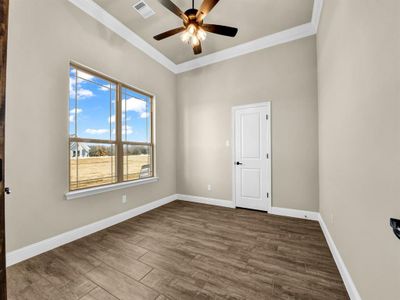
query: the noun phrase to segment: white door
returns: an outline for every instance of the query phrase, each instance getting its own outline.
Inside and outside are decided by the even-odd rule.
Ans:
[[[241,107],[233,107],[234,127],[234,181],[234,195],[237,208],[238,207],[246,208],[265,211],[269,210],[271,206],[271,164],[270,166],[271,158],[270,151],[271,147],[270,128],[270,102]]]

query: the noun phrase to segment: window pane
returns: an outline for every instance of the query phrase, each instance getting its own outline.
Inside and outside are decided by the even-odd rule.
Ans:
[[[73,142],[71,143],[70,144],[70,190],[74,190],[77,189],[77,180],[78,176],[77,169],[77,148],[78,144]]]
[[[70,170],[70,174],[71,190],[85,188],[107,184],[109,184],[117,182],[116,167],[115,145],[111,144],[89,143],[82,143],[70,142],[70,159],[71,163]]]
[[[125,87],[121,84],[105,79],[100,75],[95,75],[71,66],[69,74],[70,81],[69,88],[69,124],[70,146],[70,190],[82,189],[125,181],[151,177],[154,175],[152,169],[152,108],[152,98],[141,93]],[[120,163],[122,167],[120,177],[117,173],[117,167]],[[116,155],[120,146],[123,151],[122,156]],[[121,137],[116,135],[117,129],[121,129]],[[117,124],[117,114],[119,119]]]
[[[115,84],[71,67],[70,74],[70,136],[82,138],[110,140],[115,140],[115,130],[116,90]]]
[[[149,177],[153,176],[152,171],[151,146],[128,145],[124,145],[124,163],[123,167],[124,171],[124,181],[140,179]]]
[[[79,81],[83,80],[87,81],[91,81],[99,85],[100,86],[109,87],[110,82],[109,81],[93,75],[88,73],[81,70],[77,70],[77,74],[78,78]]]
[[[127,88],[122,88],[122,103],[122,141],[140,142],[151,143],[151,98],[131,90]]]
[[[76,106],[75,95],[76,95],[75,91],[76,81],[76,69],[72,67],[70,67],[69,86],[69,136],[74,137],[76,133],[75,130],[75,123],[76,111],[75,113]]]

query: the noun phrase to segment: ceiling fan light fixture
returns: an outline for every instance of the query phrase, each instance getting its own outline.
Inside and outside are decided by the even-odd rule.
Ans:
[[[184,31],[183,35],[182,33],[180,37],[182,41],[182,42],[187,43],[189,43],[191,38],[191,35],[186,31]]]
[[[200,41],[204,41],[205,40],[207,35],[205,31],[200,27],[197,31],[197,37]]]
[[[188,28],[186,29],[189,34],[193,35],[195,34],[197,30],[196,25],[192,24],[190,24],[186,27]]]
[[[200,40],[198,39],[196,35],[192,35],[190,41],[191,46],[194,47],[198,46],[200,44]]]
[[[214,24],[204,24],[203,20],[220,0],[203,0],[202,3],[197,10],[194,6],[194,1],[192,1],[192,7],[184,12],[170,0],[158,0],[164,7],[180,18],[183,22],[183,26],[173,29],[167,31],[154,36],[155,40],[159,41],[179,33],[181,33],[180,38],[183,42],[192,46],[194,54],[197,55],[202,53],[202,42],[206,39],[207,35],[206,31],[215,34],[231,37],[235,37],[239,29],[233,27]]]
[[[183,42],[189,44],[193,47],[195,47],[199,45],[201,41],[204,41],[206,37],[206,33],[202,28],[197,26],[194,24],[189,24],[186,29],[180,37],[182,41]]]

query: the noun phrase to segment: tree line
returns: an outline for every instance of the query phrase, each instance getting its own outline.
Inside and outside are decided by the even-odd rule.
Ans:
[[[114,146],[110,145],[99,145],[95,146],[90,146],[89,155],[91,157],[110,156],[115,155]],[[149,147],[145,146],[140,146],[126,145],[124,148],[124,155],[148,155],[149,153]]]

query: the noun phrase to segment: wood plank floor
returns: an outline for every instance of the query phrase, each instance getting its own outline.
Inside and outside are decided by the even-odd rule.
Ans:
[[[169,204],[87,237],[81,239],[11,267],[7,271],[9,299],[58,299],[106,300],[125,299],[337,299],[349,299],[318,222],[269,215],[265,213],[240,209],[233,209],[176,201]]]

